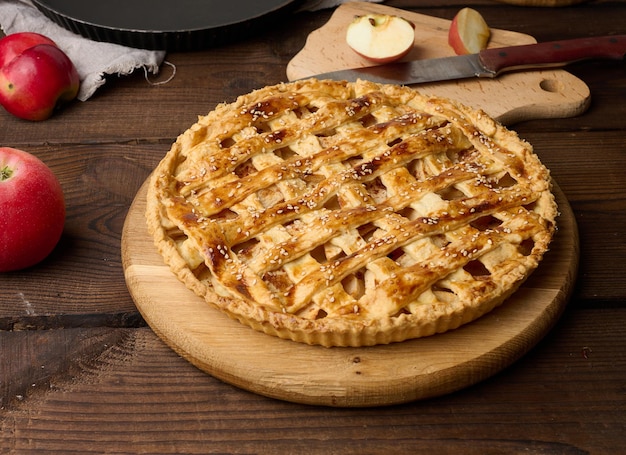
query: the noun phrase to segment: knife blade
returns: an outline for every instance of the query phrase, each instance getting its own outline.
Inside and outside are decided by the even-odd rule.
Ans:
[[[315,75],[317,79],[347,80],[353,82],[359,79],[365,79],[373,82],[404,85],[469,78],[494,78],[503,73],[518,70],[563,66],[578,61],[592,59],[605,59],[622,60],[626,53],[626,35],[581,38],[522,45],[485,49],[476,54],[418,60],[396,62],[374,66],[339,70]]]

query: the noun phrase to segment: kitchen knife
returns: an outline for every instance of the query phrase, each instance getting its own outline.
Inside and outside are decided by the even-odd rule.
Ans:
[[[396,62],[375,66],[340,70],[314,75],[318,79],[328,79],[354,81],[358,79],[364,79],[379,83],[400,84],[414,84],[476,77],[481,78],[494,78],[503,72],[533,68],[555,67],[582,60],[593,59],[623,59],[626,52],[626,35],[582,38],[496,48],[485,49],[476,54],[430,59]]]

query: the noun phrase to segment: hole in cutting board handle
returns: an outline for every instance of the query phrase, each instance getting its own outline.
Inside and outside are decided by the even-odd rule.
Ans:
[[[547,92],[553,93],[557,93],[562,91],[563,90],[563,86],[562,82],[554,79],[544,79],[539,84],[541,89]]]

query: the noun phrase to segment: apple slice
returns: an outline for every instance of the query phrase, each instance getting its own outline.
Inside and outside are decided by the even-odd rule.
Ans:
[[[358,16],[348,25],[346,33],[346,43],[358,54],[367,59],[380,64],[390,62],[402,58],[412,49],[415,36],[414,25],[403,17],[383,14],[368,14]]]
[[[448,34],[448,42],[457,55],[472,54],[477,53],[481,50],[486,48],[490,35],[490,29],[481,14],[477,11],[467,7],[460,10],[453,19]]]

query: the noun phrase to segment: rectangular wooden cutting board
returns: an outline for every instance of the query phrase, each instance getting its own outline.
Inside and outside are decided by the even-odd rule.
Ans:
[[[505,124],[511,124],[530,119],[564,118],[578,115],[585,111],[590,101],[590,91],[585,83],[563,69],[544,69],[517,72],[505,74],[496,79],[476,79],[423,84],[414,87],[425,93],[450,98],[476,108],[482,109]],[[370,13],[392,14],[404,17],[415,25],[415,40],[413,49],[403,60],[426,59],[456,55],[446,41],[451,21],[369,2],[350,2],[339,6],[326,24],[311,33],[301,51],[294,56],[288,64],[286,72],[289,81],[335,70],[373,65],[349,48],[345,40],[346,28],[355,16]],[[492,28],[489,48],[523,44],[531,44],[537,42],[533,37],[520,33]]]

